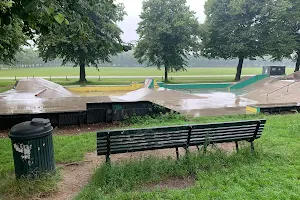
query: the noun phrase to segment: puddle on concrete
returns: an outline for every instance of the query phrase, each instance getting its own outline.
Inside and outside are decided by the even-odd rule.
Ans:
[[[201,109],[214,108],[235,107],[244,107],[255,102],[228,92],[216,92],[212,93],[195,94],[193,95],[197,96],[201,98],[187,99],[178,99],[170,97],[168,99],[164,100],[154,101],[160,104],[162,104],[168,107],[178,111],[185,110]]]

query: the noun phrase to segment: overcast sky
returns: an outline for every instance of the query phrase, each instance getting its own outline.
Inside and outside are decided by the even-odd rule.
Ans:
[[[137,40],[138,39],[138,35],[136,34],[136,30],[138,26],[138,23],[140,20],[139,16],[142,10],[142,0],[117,0],[117,2],[119,2],[124,3],[127,14],[127,16],[125,16],[124,21],[119,23],[120,28],[122,29],[124,33],[122,37],[123,41],[125,42],[129,42],[133,40]],[[193,11],[195,11],[199,21],[203,22],[205,18],[204,11],[204,4],[206,0],[187,0],[188,4]]]

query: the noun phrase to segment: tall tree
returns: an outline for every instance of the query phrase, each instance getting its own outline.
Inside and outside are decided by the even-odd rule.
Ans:
[[[293,51],[292,60],[295,60],[296,63],[295,68],[295,72],[298,71],[299,71],[300,65],[300,14],[299,16],[300,10],[300,4],[298,0],[290,0],[290,5],[288,11],[285,16],[285,19],[281,22],[283,22],[281,27],[280,28],[290,32],[290,33],[294,35],[295,41],[294,39],[294,43],[291,47]],[[281,56],[284,57],[290,58],[291,57],[290,54],[286,54],[282,53]],[[277,57],[274,58],[278,58],[278,55]]]
[[[243,63],[246,58],[252,59],[256,57],[262,57],[276,51],[272,51],[271,48],[281,52],[288,52],[287,46],[293,44],[293,36],[286,31],[280,30],[279,25],[284,14],[288,10],[289,4],[286,0],[221,0],[208,0],[205,5],[205,13],[207,17],[205,23],[201,26],[202,34],[202,53],[205,57],[212,58],[218,58],[231,59],[238,58],[239,62],[238,63],[235,80],[239,81],[241,77]]]
[[[21,21],[18,19],[13,19],[8,25],[2,24],[0,28],[0,33],[1,31],[0,38],[0,62],[5,64],[9,64],[11,63],[15,60],[15,56],[17,52],[21,51],[21,46],[26,44],[26,36],[23,34]]]
[[[67,62],[72,62],[80,66],[80,82],[82,83],[86,82],[86,78],[85,67],[91,65],[97,66],[97,62],[108,62],[111,55],[115,55],[120,52],[127,49],[122,43],[120,36],[122,32],[116,23],[123,19],[124,13],[122,6],[115,5],[113,0],[95,0],[83,1],[72,0],[68,1],[64,1],[63,7],[66,9],[65,15],[69,22],[69,25],[57,25],[53,26],[48,34],[43,34],[38,40],[38,48],[41,56],[45,61],[52,60],[58,57],[63,59],[63,65]]]
[[[165,69],[165,81],[168,82],[168,72],[173,71],[185,70],[185,66],[187,65],[187,61],[188,55],[192,54],[198,57],[200,48],[199,25],[194,12],[190,10],[189,6],[186,5],[186,0],[145,0],[143,3],[143,10],[140,16],[142,20],[139,24],[137,31],[140,37],[140,39],[135,49],[134,56],[141,63],[145,62],[150,66],[157,66],[159,70],[163,66]]]

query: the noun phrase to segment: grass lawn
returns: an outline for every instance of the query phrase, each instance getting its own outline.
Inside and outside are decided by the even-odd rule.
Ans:
[[[268,119],[262,138],[255,142],[256,148],[255,154],[249,153],[249,145],[238,153],[228,154],[220,151],[206,154],[192,154],[189,162],[183,157],[178,161],[166,158],[162,159],[146,158],[142,160],[131,161],[120,163],[112,163],[111,167],[104,165],[99,167],[91,181],[75,199],[297,199],[300,195],[300,144],[300,133],[299,114],[294,115],[280,115],[276,116],[250,115],[215,117],[205,117],[190,119],[177,115],[167,115],[154,118],[133,118],[123,125],[126,127],[144,127],[201,123],[264,118]],[[18,197],[31,198],[35,195],[55,192],[59,176],[33,181],[15,181],[13,177],[13,164],[10,141],[6,138],[0,138],[0,196],[14,198]],[[74,136],[54,136],[55,155],[57,163],[63,163],[81,161],[84,154],[95,150],[95,133],[90,133]],[[197,176],[196,184],[190,188],[181,190],[163,190],[145,191],[143,186],[150,183],[155,183],[171,177],[187,177],[191,171]]]
[[[0,93],[4,92],[8,90],[12,89],[15,83],[15,81],[11,80],[0,80]]]
[[[19,77],[55,76],[79,76],[79,67],[72,68],[74,67],[55,67],[49,68],[45,67],[43,68],[26,68],[16,69],[0,70],[0,77],[15,77],[15,76]],[[95,68],[91,67],[87,67],[86,72],[87,76],[164,76],[164,70],[157,70],[156,68],[144,67],[101,67],[99,71]],[[170,73],[169,76],[178,76],[183,75],[181,76],[198,75],[230,75],[234,76],[236,72],[236,68],[187,68],[187,71],[183,72]],[[262,74],[262,68],[243,68],[243,74],[248,75]],[[293,68],[287,68],[287,73],[293,73]]]

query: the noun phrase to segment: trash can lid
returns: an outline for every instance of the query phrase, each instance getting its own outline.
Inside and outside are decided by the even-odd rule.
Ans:
[[[49,119],[34,118],[32,121],[28,121],[15,125],[10,131],[9,137],[12,139],[19,140],[24,140],[35,139],[39,138],[44,137],[51,134],[53,127],[52,127]]]

